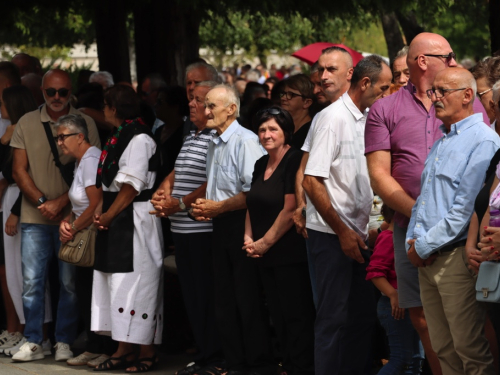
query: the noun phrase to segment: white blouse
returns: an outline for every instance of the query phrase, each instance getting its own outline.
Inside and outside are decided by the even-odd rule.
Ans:
[[[75,166],[74,179],[68,193],[72,205],[72,209],[76,217],[78,217],[83,213],[90,203],[85,190],[88,187],[96,184],[96,179],[97,169],[101,152],[96,146],[91,146],[86,152],[79,163]]]

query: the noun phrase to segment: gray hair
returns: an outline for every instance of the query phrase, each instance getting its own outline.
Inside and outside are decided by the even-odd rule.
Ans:
[[[409,50],[409,46],[404,46],[403,48],[399,50],[394,58],[394,60],[398,59],[402,57],[406,57],[408,54]]]
[[[99,71],[91,74],[89,78],[89,83],[93,83],[94,82],[98,83],[102,85],[104,89],[106,89],[114,85],[114,82],[112,74],[106,71]]]
[[[310,73],[311,75],[317,72],[318,72],[319,68],[319,64],[317,60],[311,67]]]
[[[235,117],[239,117],[240,113],[240,101],[239,96],[235,90],[235,89],[227,85],[221,84],[219,84],[212,88],[217,89],[221,88],[225,90],[226,92],[226,100],[225,105],[226,107],[232,104],[236,105]]]
[[[55,125],[56,129],[60,127],[68,129],[71,133],[79,133],[83,134],[86,142],[90,143],[88,136],[88,129],[87,124],[84,118],[79,114],[70,114],[60,117]]]
[[[348,51],[341,47],[335,46],[334,46],[326,48],[321,51],[321,56],[332,53],[337,52],[342,53],[346,60],[349,69],[353,67],[353,62],[352,57],[349,53]]]
[[[187,66],[186,69],[185,79],[187,78],[187,74],[191,71],[195,69],[205,69],[208,75],[207,80],[210,81],[220,82],[220,78],[216,69],[211,65],[204,62],[196,62]]]
[[[215,88],[216,86],[220,85],[220,83],[213,81],[202,81],[195,85],[195,87],[209,87],[211,89]]]
[[[500,95],[500,80],[499,80],[493,85],[492,90],[493,94],[492,99],[495,104],[496,105],[498,106],[499,105]]]
[[[258,81],[261,76],[261,75],[260,71],[256,69],[253,69],[246,73],[246,80],[250,82],[258,82]]]

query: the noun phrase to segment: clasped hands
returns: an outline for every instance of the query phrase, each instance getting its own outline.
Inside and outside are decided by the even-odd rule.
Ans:
[[[169,195],[166,195],[164,190],[159,190],[154,193],[150,202],[153,206],[155,210],[148,212],[152,215],[154,215],[157,217],[167,217],[181,210],[179,206],[179,199],[173,198]]]
[[[480,250],[481,254],[481,261],[498,261],[500,258],[500,228],[496,227],[484,227],[480,242],[477,245]]]
[[[253,258],[262,258],[264,254],[268,251],[270,247],[263,238],[260,239],[254,242],[252,238],[250,236],[246,235],[244,237],[244,246],[241,248],[247,252],[247,256]]]

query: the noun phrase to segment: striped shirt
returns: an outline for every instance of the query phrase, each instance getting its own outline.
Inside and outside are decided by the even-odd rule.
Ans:
[[[216,134],[216,130],[204,129],[197,134],[192,130],[186,138],[175,163],[175,176],[173,190],[171,196],[174,198],[180,198],[185,196],[192,192],[207,181],[206,170],[206,157],[208,149],[208,145]],[[169,216],[171,223],[171,231],[175,233],[187,233],[212,232],[212,222],[203,222],[195,221],[188,217],[186,212],[181,211]]]

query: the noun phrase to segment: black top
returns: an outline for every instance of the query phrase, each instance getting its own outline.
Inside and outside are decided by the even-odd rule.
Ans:
[[[298,131],[293,134],[292,140],[292,144],[296,149],[300,150],[302,147],[306,138],[311,125],[312,121],[309,121],[309,122],[300,127]]]
[[[302,152],[292,147],[287,152],[272,175],[264,181],[264,175],[269,158],[267,154],[256,162],[253,174],[251,189],[247,195],[247,207],[250,215],[253,238],[256,241],[264,236],[274,223],[277,217],[284,206],[284,194],[294,194],[295,184],[295,176],[301,161]],[[276,244],[272,246],[264,256],[258,260],[262,266],[273,266],[303,262],[307,262],[305,239],[297,233],[293,225]]]
[[[490,192],[495,176],[496,168],[500,161],[500,150],[498,150],[495,155],[494,155],[486,172],[485,183],[484,185],[478,194],[475,201],[474,208],[478,218],[479,226],[483,218],[489,205]]]

